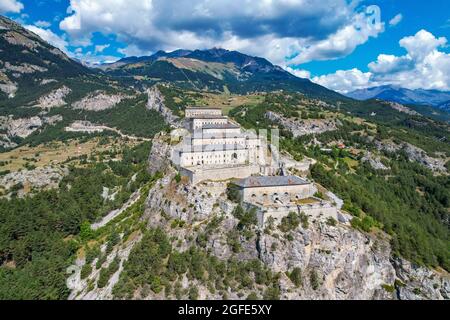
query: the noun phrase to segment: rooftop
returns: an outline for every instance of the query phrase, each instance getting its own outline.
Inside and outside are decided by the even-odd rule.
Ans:
[[[189,150],[185,149],[181,150],[183,154],[184,153],[209,152],[230,151],[234,150],[238,151],[239,150],[246,150],[246,148],[240,145],[228,144],[210,144],[206,145],[189,146]]]
[[[241,127],[239,126],[231,123],[228,123],[224,124],[207,124],[202,126],[202,129],[238,129]]]
[[[218,107],[199,106],[189,106],[191,107],[186,107],[186,110],[222,110],[222,108]]]
[[[227,119],[227,117],[226,116],[212,115],[199,115],[195,116],[194,120],[197,119]]]
[[[266,187],[285,186],[306,185],[311,183],[299,177],[295,176],[256,176],[250,177],[245,179],[239,180],[234,183],[241,188],[253,188]]]

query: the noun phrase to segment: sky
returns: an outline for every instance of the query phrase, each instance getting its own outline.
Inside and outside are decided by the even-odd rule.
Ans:
[[[149,55],[159,50],[223,48],[265,58],[298,76],[303,77],[342,93],[382,85],[394,85],[412,89],[432,89],[450,91],[450,0],[294,0],[142,0],[138,1],[120,0],[0,0],[0,13],[17,21],[72,57],[92,63],[112,62],[127,56]]]

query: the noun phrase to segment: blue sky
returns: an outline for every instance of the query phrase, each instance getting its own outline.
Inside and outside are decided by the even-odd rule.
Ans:
[[[148,55],[160,49],[166,50],[222,47],[264,57],[294,73],[341,92],[378,85],[393,84],[413,89],[418,88],[450,90],[450,47],[446,39],[450,40],[450,1],[442,0],[413,1],[409,0],[324,0],[320,1],[302,0],[278,0],[257,2],[246,0],[180,0],[176,1],[148,0],[135,1],[115,0],[0,0],[0,12],[27,26],[31,30],[76,58],[92,62],[112,61],[128,55]]]

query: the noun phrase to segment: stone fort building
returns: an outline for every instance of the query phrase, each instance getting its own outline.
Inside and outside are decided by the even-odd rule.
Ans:
[[[326,216],[337,217],[337,210],[329,203],[313,196],[317,190],[313,183],[296,176],[281,176],[277,175],[281,170],[278,160],[278,150],[272,145],[268,144],[266,139],[259,137],[255,132],[243,130],[240,125],[223,115],[221,108],[199,107],[190,107],[185,110],[185,133],[181,142],[172,148],[172,161],[183,176],[187,176],[193,185],[203,181],[225,181],[235,179],[240,179],[235,182],[241,195],[242,204],[248,208],[256,208],[259,222],[263,226],[270,217],[276,221],[280,220],[291,212],[302,212],[316,216]]]

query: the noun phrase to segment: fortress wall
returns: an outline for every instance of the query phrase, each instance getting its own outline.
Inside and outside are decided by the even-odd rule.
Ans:
[[[226,134],[228,138],[229,137],[233,137],[233,135],[239,136],[240,134],[241,136],[241,129],[239,128],[204,128],[202,129],[203,135],[221,135]]]
[[[180,161],[180,165],[184,167],[191,167],[201,165],[222,165],[226,164],[233,165],[245,164],[248,163],[249,155],[248,150],[227,150],[196,152],[182,153]]]
[[[191,109],[187,108],[185,111],[185,117],[188,118],[194,118],[196,117],[208,115],[209,116],[222,116],[222,110],[220,109],[199,108],[195,108]]]
[[[181,175],[188,177],[192,184],[196,184],[202,181],[223,181],[233,179],[233,178],[240,179],[256,174],[260,171],[258,166],[243,166],[241,167],[213,168],[196,169],[192,171],[188,169],[182,168],[180,170]]]
[[[276,186],[271,187],[249,188],[245,188],[241,190],[241,195],[243,200],[248,202],[252,202],[256,199],[260,200],[263,202],[269,202],[273,203],[276,197],[282,199],[287,197],[294,198],[298,195],[300,199],[308,198],[314,195],[315,189],[313,184],[307,184],[305,185]],[[288,195],[285,194],[288,193]]]
[[[280,224],[283,218],[288,216],[292,212],[300,213],[301,212],[305,213],[310,219],[324,219],[333,218],[338,222],[338,212],[337,208],[328,203],[324,207],[315,206],[311,208],[306,207],[290,206],[275,208],[263,208],[247,204],[247,210],[257,207],[257,217],[259,225],[264,228],[269,218],[272,217],[274,221],[275,225]]]
[[[228,119],[226,118],[222,119],[193,119],[192,128],[193,129],[195,130],[200,129],[205,125],[224,125],[228,123]]]

